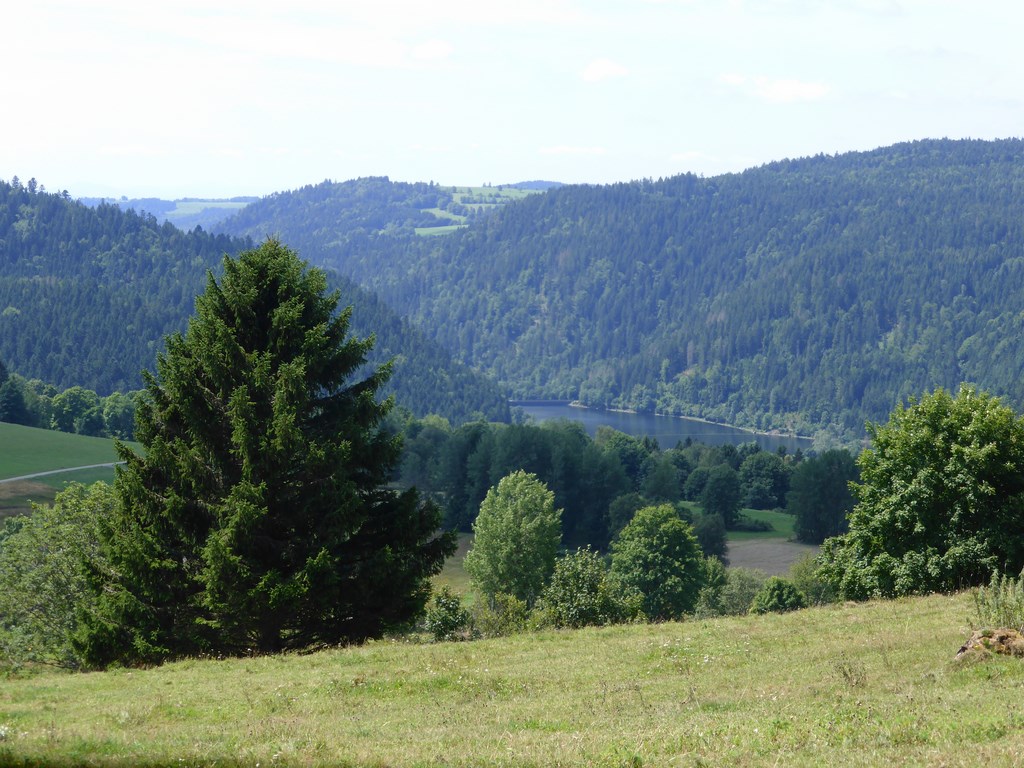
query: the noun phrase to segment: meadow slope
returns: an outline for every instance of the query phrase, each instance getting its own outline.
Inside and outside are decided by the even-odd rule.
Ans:
[[[16,765],[588,766],[759,765],[1012,765],[1024,754],[1024,661],[1001,658],[972,664],[956,664],[952,658],[968,634],[972,599],[959,595],[833,606],[785,615],[542,633],[468,643],[418,644],[385,641],[312,654],[231,660],[189,660],[152,669],[86,674],[45,673],[6,680],[0,690],[0,763]]]

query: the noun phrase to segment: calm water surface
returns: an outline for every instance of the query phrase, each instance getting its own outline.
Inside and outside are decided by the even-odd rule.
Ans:
[[[600,426],[608,426],[625,433],[639,437],[648,436],[656,439],[663,449],[670,448],[689,437],[696,441],[711,445],[730,443],[737,445],[755,440],[764,450],[773,451],[783,445],[789,453],[801,448],[806,451],[813,445],[811,439],[788,436],[763,435],[723,425],[706,423],[698,420],[676,417],[603,411],[572,407],[566,404],[513,404],[538,423],[546,420],[563,418],[580,422],[592,437]]]

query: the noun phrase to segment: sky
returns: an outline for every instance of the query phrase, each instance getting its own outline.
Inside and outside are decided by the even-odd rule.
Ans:
[[[196,197],[260,196],[322,181],[386,175],[395,180],[474,185],[536,180],[599,184],[691,172],[710,177],[786,158],[864,150],[922,138],[1004,138],[1024,135],[1024,3],[980,0],[423,0],[174,0],[34,0],[2,5],[6,75],[0,79],[0,179],[35,178],[50,191],[68,190],[73,196]]]

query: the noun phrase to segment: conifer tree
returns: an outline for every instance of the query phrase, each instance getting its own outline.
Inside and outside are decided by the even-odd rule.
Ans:
[[[293,252],[274,239],[235,258],[225,257],[222,280],[210,276],[186,332],[170,336],[140,399],[135,437],[146,449],[141,456],[120,444],[123,465],[115,481],[124,512],[104,532],[111,570],[91,577],[100,595],[99,609],[85,618],[78,643],[90,664],[147,662],[187,654],[264,652],[367,639],[411,620],[422,612],[429,595],[429,580],[455,546],[451,535],[437,536],[439,512],[412,490],[399,493],[385,487],[401,453],[399,440],[378,428],[392,401],[377,402],[376,393],[389,376],[390,366],[368,371],[363,365],[374,340],[348,338],[350,308],[337,313],[338,295],[326,293],[326,275],[302,262]]]

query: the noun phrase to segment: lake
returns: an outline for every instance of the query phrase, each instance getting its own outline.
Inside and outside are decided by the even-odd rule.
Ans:
[[[630,435],[655,437],[662,449],[671,448],[690,437],[694,441],[712,445],[731,443],[737,445],[753,441],[758,443],[764,450],[774,451],[783,445],[790,454],[800,447],[805,451],[812,447],[812,439],[791,436],[759,434],[728,426],[688,418],[607,411],[573,407],[566,403],[552,404],[547,403],[513,402],[512,407],[520,409],[536,423],[554,419],[567,419],[580,422],[592,437],[600,426],[607,426]]]

